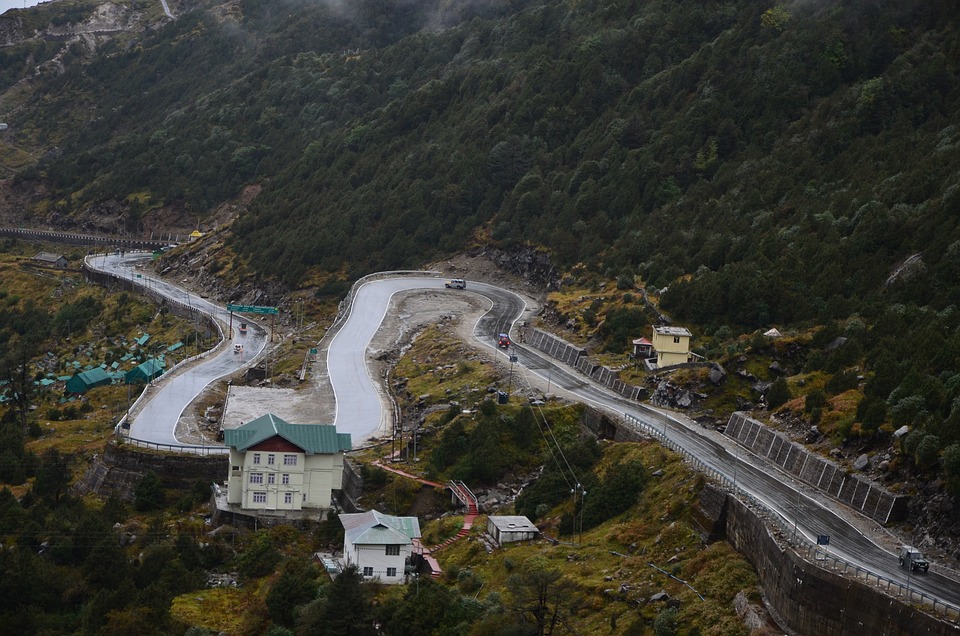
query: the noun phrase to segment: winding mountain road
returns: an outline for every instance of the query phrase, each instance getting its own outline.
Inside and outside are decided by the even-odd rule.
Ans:
[[[873,540],[863,528],[865,523],[845,508],[796,483],[790,476],[765,463],[718,433],[701,428],[688,419],[652,409],[592,383],[573,370],[525,346],[514,344],[509,351],[520,365],[566,397],[592,405],[642,429],[654,430],[673,446],[682,448],[709,470],[730,482],[781,519],[781,527],[793,526],[793,531],[811,540],[823,535],[832,537],[827,552],[922,594],[960,608],[960,586],[950,572],[934,565],[927,575],[911,574],[899,567],[896,556]],[[336,398],[336,428],[360,439],[382,428],[390,421],[379,380],[371,375],[367,362],[370,343],[391,307],[391,301],[397,293],[443,289],[443,280],[432,276],[411,275],[399,277],[373,277],[356,288],[346,316],[328,347],[327,367]],[[186,370],[163,387],[131,424],[131,437],[167,445],[178,445],[174,432],[180,414],[207,384],[243,367],[250,360],[238,360],[228,346]],[[467,290],[449,290],[449,294],[480,294],[490,305],[474,327],[474,336],[482,344],[505,356],[495,345],[497,333],[510,332],[527,308],[522,298],[515,293],[489,285],[469,281]],[[147,284],[174,300],[190,303],[225,321],[225,310],[166,282],[149,277]],[[92,265],[125,278],[134,276],[132,257],[102,256],[87,260]],[[256,324],[246,344],[248,351],[261,352],[267,336]]]

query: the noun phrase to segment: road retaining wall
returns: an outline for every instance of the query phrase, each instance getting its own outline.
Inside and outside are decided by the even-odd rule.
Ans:
[[[901,520],[906,514],[909,497],[894,494],[861,476],[850,474],[842,467],[829,460],[811,452],[742,412],[735,412],[731,416],[724,433],[754,453],[774,463],[786,471],[831,497],[881,523]]]
[[[817,564],[806,559],[792,549],[782,547],[764,521],[754,510],[716,486],[708,484],[701,495],[700,515],[722,527],[727,541],[753,564],[759,576],[765,597],[779,621],[795,634],[826,636],[846,634],[873,634],[887,636],[906,636],[920,634],[931,636],[956,635],[960,632],[955,624],[925,613],[907,602],[886,593],[877,586],[837,574]]]
[[[225,455],[211,456],[195,455],[172,452],[162,452],[140,448],[131,444],[120,444],[111,441],[105,445],[102,457],[98,457],[74,487],[78,496],[93,492],[103,496],[114,494],[129,502],[133,502],[135,488],[144,475],[152,471],[159,477],[164,488],[188,490],[198,480],[206,483],[223,482],[228,476],[229,460]]]
[[[591,360],[587,357],[585,349],[567,342],[550,333],[533,328],[526,337],[526,343],[545,354],[570,366],[600,384],[632,400],[639,400],[646,397],[646,389],[624,383],[618,376],[617,372]]]
[[[127,249],[156,249],[166,247],[174,240],[167,241],[155,240],[147,238],[86,235],[72,232],[64,232],[17,228],[0,228],[0,236],[5,236],[30,241],[62,243],[72,245],[88,245],[109,246]]]

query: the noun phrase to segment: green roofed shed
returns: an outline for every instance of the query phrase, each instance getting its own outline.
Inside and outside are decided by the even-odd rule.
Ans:
[[[233,447],[242,452],[268,439],[278,436],[300,448],[307,454],[322,453],[327,454],[352,450],[351,434],[347,433],[338,433],[334,425],[308,424],[291,424],[272,414],[266,414],[236,429],[224,430],[224,441],[227,446]]]
[[[130,370],[125,376],[125,384],[131,384],[146,383],[160,376],[165,370],[166,365],[163,359],[159,358],[151,358]]]
[[[148,342],[150,338],[150,334],[143,334],[141,337],[136,339],[136,343],[140,346],[144,345]]]
[[[66,383],[66,393],[83,393],[95,387],[107,385],[111,383],[111,377],[107,372],[100,368],[95,368],[73,375]]]

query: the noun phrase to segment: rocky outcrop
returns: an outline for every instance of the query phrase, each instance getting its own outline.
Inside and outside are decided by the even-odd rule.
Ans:
[[[558,290],[560,286],[560,275],[552,264],[547,253],[533,248],[523,248],[518,250],[508,251],[493,249],[486,250],[486,254],[496,265],[535,286],[548,291]]]
[[[17,12],[8,12],[6,15],[0,16],[0,47],[8,47],[20,43],[29,37],[25,31],[23,20]]]

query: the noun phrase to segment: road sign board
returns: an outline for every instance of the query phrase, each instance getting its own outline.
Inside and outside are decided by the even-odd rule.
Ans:
[[[227,306],[228,311],[242,313],[273,314],[278,314],[279,310],[275,307],[241,305],[229,304]]]

